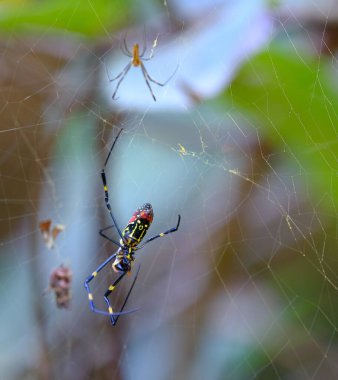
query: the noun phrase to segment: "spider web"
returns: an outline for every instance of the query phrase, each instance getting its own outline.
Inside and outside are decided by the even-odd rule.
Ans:
[[[121,25],[114,34],[106,25],[104,14],[89,0],[87,17],[97,20],[101,37],[89,40],[68,31],[55,33],[59,17],[23,37],[18,23],[1,41],[1,181],[1,271],[2,321],[0,362],[4,379],[236,379],[333,379],[337,377],[336,351],[337,341],[337,165],[337,1],[283,2],[271,5],[258,1],[200,1],[140,2],[131,25]],[[113,329],[106,317],[91,313],[83,282],[117,248],[98,235],[99,229],[112,224],[105,206],[100,174],[111,145],[120,129],[124,129],[112,153],[106,171],[112,208],[122,230],[138,206],[150,201],[154,209],[154,221],[146,237],[151,237],[176,225],[178,213],[183,217],[178,231],[155,241],[136,253],[133,273],[122,281],[111,298],[114,310],[119,310],[139,264],[141,273],[125,309],[141,308],[137,313],[122,317]],[[141,41],[146,30],[147,53],[154,57],[144,63],[150,76],[163,83],[179,64],[178,72],[164,88],[151,84],[158,101],[154,103],[139,68],[132,68],[121,84],[116,102],[111,99],[116,84],[108,81],[106,69],[113,78],[129,61],[118,48],[125,37],[128,46]],[[51,271],[62,264],[73,270],[71,309],[59,310],[48,287]],[[105,310],[103,295],[116,276],[109,266],[91,284],[96,305]],[[39,222],[49,219],[66,226],[49,251],[39,230]],[[79,11],[67,19],[69,29]],[[117,240],[116,229],[108,232]]]

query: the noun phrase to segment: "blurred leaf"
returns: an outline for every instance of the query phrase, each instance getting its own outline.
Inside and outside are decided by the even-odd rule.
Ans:
[[[337,155],[338,150],[337,127],[337,119],[338,93],[330,82],[330,74],[323,56],[319,62],[312,58],[300,55],[299,51],[292,50],[284,51],[271,45],[268,50],[249,60],[247,64],[241,69],[231,86],[221,97],[222,102],[232,103],[236,107],[249,112],[255,126],[261,129],[269,140],[280,147],[293,162],[295,175],[300,175],[311,193],[315,190],[317,196],[324,197],[326,204],[338,206]]]
[[[53,32],[58,29],[70,32],[75,32],[90,36],[97,35],[103,35],[112,30],[131,22],[131,6],[132,2],[128,0],[120,1],[93,0],[83,1],[51,0],[47,2],[35,1],[6,1],[1,3],[1,8],[0,29],[5,31],[16,32],[22,32],[26,30],[32,31],[33,28],[42,27],[47,30]]]
[[[0,164],[1,180],[0,201],[0,235],[3,240],[7,240],[9,236],[13,237],[16,224],[24,221],[32,226],[36,226],[35,219],[43,183],[45,179],[45,170],[51,155],[51,149],[57,136],[55,132],[58,123],[51,121],[45,124],[44,113],[46,103],[52,99],[55,93],[55,87],[50,81],[64,65],[64,61],[59,57],[26,50],[21,43],[17,42],[15,48],[8,47],[4,44],[0,45],[6,52],[1,62],[2,72],[2,84],[0,98],[2,106],[0,114],[0,150],[2,157]]]

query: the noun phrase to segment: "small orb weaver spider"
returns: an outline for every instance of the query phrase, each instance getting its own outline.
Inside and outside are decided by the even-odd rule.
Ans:
[[[178,230],[181,218],[179,214],[176,226],[166,231],[147,239],[141,246],[139,246],[152,222],[153,218],[153,208],[149,203],[145,203],[135,211],[124,230],[120,229],[117,223],[110,204],[105,169],[115,144],[123,129],[121,129],[114,141],[106,159],[104,166],[101,172],[101,177],[105,195],[105,203],[113,222],[113,224],[100,230],[99,233],[101,236],[117,246],[118,250],[107,259],[90,275],[85,279],[84,286],[88,295],[89,305],[92,311],[96,313],[109,316],[111,324],[115,326],[120,315],[128,314],[137,311],[139,308],[124,311],[125,306],[136,282],[140,268],[139,265],[134,279],[130,287],[126,297],[119,312],[114,312],[112,308],[108,297],[125,275],[131,271],[134,258],[135,251],[141,249],[150,242],[165,235],[172,233]],[[112,269],[117,273],[121,274],[108,288],[104,295],[104,299],[107,305],[108,311],[101,310],[96,308],[94,302],[92,293],[89,284],[98,274],[98,273],[112,261]],[[120,242],[116,241],[107,236],[104,231],[115,227],[120,237]]]
[[[112,81],[118,80],[116,87],[112,96],[112,100],[117,100],[116,95],[120,85],[132,66],[136,67],[140,67],[145,81],[154,101],[156,101],[156,98],[151,87],[150,82],[162,87],[166,85],[172,78],[176,73],[178,69],[178,65],[170,76],[165,82],[161,83],[152,78],[148,73],[142,61],[148,61],[153,57],[151,53],[149,57],[145,58],[144,57],[146,50],[145,36],[144,39],[143,48],[140,53],[139,43],[135,43],[133,46],[132,53],[129,49],[126,42],[126,39],[123,40],[123,45],[121,45],[121,49],[122,53],[131,59],[130,61],[118,75],[112,78],[111,79],[106,66],[106,70],[109,82],[114,82]]]

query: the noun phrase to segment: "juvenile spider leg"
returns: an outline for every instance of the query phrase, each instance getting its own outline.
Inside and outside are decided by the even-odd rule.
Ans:
[[[143,63],[141,61],[140,63],[141,69],[145,80],[148,87],[154,100],[155,101],[156,101],[156,97],[155,97],[149,82],[150,81],[162,87],[166,85],[176,73],[178,69],[178,65],[175,70],[171,75],[165,82],[161,83],[153,79],[148,73]]]
[[[123,45],[122,43],[120,47],[123,54],[131,58],[132,58],[132,53],[129,49],[126,42],[126,36],[123,40]]]
[[[127,32],[123,40],[123,45],[121,45],[121,51],[122,51],[124,55],[128,56],[131,58],[133,57],[133,53],[129,50],[127,43]],[[144,26],[143,41],[143,45],[142,50],[138,55],[141,59],[145,53],[147,48],[146,41],[146,29]],[[149,58],[145,59],[148,60]]]
[[[107,76],[109,81],[112,82],[116,80],[122,76],[126,67],[116,76],[112,78],[110,78],[110,75],[106,64],[104,63],[105,68]]]
[[[146,29],[144,26],[143,41],[143,45],[141,53],[139,54],[140,58],[141,56],[142,58],[145,53],[147,48],[146,41]]]
[[[151,94],[154,101],[156,101],[156,98],[153,92],[150,84],[148,78],[146,70],[143,64],[141,62],[141,67],[144,78],[148,88]]]
[[[143,73],[149,80],[150,81],[158,85],[163,87],[164,86],[169,82],[176,73],[179,67],[179,65],[177,65],[174,71],[165,82],[161,83],[152,78],[148,73],[143,63],[141,61],[141,66]]]
[[[109,79],[110,83],[111,82],[119,78],[120,78],[117,83],[115,90],[112,96],[113,101],[119,99],[115,97],[116,94],[118,90],[121,83],[125,77],[126,75],[129,71],[133,63],[129,62],[122,71],[119,75],[112,79]]]

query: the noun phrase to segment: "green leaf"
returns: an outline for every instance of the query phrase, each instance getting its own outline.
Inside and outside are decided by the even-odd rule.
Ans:
[[[299,52],[292,49],[285,51],[271,45],[268,50],[250,59],[240,71],[230,87],[221,98],[222,103],[231,103],[242,112],[247,111],[252,118],[255,127],[260,129],[267,139],[277,145],[281,151],[285,151],[293,164],[294,175],[300,175],[310,192],[318,198],[322,198],[328,205],[338,207],[338,165],[337,161],[338,149],[338,92],[331,82],[334,74],[323,56],[320,61],[308,56],[301,56]]]
[[[47,1],[6,1],[1,3],[0,30],[15,33],[27,31],[31,32],[36,31],[41,33],[41,27],[45,33],[54,33],[57,31],[64,31],[80,33],[89,36],[102,35],[106,35],[112,31],[131,22],[131,10],[132,0],[126,0],[121,1],[115,0],[79,0],[75,1],[59,0],[51,0]]]

